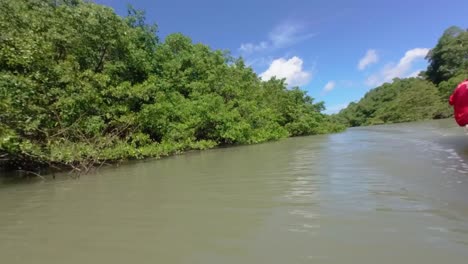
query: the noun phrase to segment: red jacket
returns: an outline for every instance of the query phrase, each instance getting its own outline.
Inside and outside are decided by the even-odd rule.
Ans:
[[[468,123],[468,79],[458,85],[457,87],[450,97],[449,102],[450,105],[454,106],[454,116],[456,121],[458,125],[463,126],[467,125]]]

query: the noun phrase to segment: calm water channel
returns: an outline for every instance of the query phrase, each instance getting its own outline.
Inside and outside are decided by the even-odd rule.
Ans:
[[[269,263],[356,263],[360,264],[391,263],[468,263],[468,136],[450,120],[351,129],[341,134],[295,138],[272,143],[213,150],[101,169],[98,173],[73,179],[63,175],[54,180],[19,182],[3,179],[0,185],[0,255],[3,263],[170,263]]]

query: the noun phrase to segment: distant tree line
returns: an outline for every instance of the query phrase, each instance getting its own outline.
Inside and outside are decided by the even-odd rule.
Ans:
[[[433,119],[446,118],[453,115],[452,110],[448,103],[448,98],[459,83],[468,77],[468,30],[464,30],[458,27],[450,27],[443,34],[438,41],[437,45],[430,51],[426,58],[429,63],[427,70],[415,78],[397,79],[369,91],[359,102],[353,102],[333,117],[336,121],[351,127],[356,126],[384,124]]]

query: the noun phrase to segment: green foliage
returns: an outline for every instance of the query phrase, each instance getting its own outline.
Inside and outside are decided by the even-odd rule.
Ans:
[[[458,27],[451,27],[447,29],[439,40],[437,44],[430,52],[427,57],[430,63],[426,72],[427,78],[437,85],[442,82],[462,73],[466,74],[468,70],[468,30],[464,30]]]
[[[468,72],[467,70],[464,74],[461,70],[459,74],[452,77],[450,79],[444,80],[438,84],[438,87],[440,94],[441,97],[447,100],[453,92],[454,90],[457,86],[459,84],[468,77]]]
[[[156,35],[157,25],[146,25],[144,13],[129,7],[128,17],[120,18],[109,8],[86,1],[76,0],[46,1],[16,0],[2,0],[0,4],[0,141],[0,166],[23,167],[28,164],[56,164],[74,166],[107,160],[134,159],[165,156],[193,149],[205,149],[226,144],[252,144],[290,136],[307,135],[340,131],[344,127],[334,123],[322,113],[324,103],[316,103],[298,88],[287,89],[283,80],[273,79],[264,83],[241,59],[234,59],[225,52],[211,49],[203,44],[195,44],[187,37],[180,34],[169,35],[162,43]]]
[[[387,83],[368,92],[359,102],[350,104],[347,108],[340,111],[336,118],[349,126],[376,125],[380,124],[406,122],[445,117],[448,115],[446,105],[448,103],[441,100],[436,86],[430,82],[419,78],[410,78],[406,79],[395,79],[391,84]]]

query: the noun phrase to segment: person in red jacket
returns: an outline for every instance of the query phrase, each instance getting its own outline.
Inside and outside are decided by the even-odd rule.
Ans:
[[[456,121],[459,126],[464,126],[466,131],[468,132],[468,78],[466,80],[460,83],[454,91],[450,97],[449,102],[454,108],[454,117]]]

